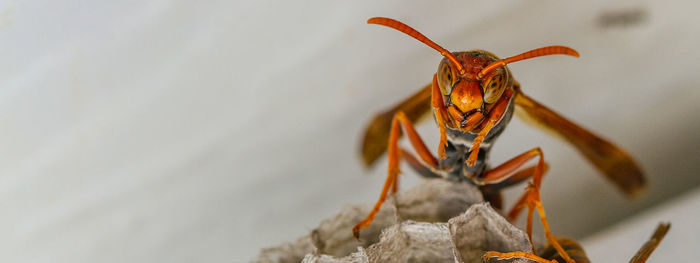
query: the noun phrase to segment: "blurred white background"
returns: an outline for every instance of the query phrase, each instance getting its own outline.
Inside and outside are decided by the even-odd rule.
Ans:
[[[364,23],[371,16],[394,17],[416,28],[449,50],[486,49],[504,58],[540,46],[560,44],[576,48],[583,55],[578,59],[556,56],[515,63],[510,67],[525,92],[567,117],[623,146],[641,163],[648,176],[649,193],[640,200],[627,200],[572,148],[515,118],[491,152],[494,165],[539,145],[552,167],[541,192],[554,233],[581,239],[599,231],[594,240],[608,240],[605,235],[619,237],[608,247],[639,247],[659,220],[677,221],[656,256],[660,259],[688,259],[693,251],[679,249],[679,245],[698,248],[700,228],[678,211],[698,211],[698,196],[686,198],[684,209],[662,209],[678,203],[672,199],[700,185],[700,129],[698,61],[700,57],[700,4],[694,1],[589,1],[580,4],[555,1],[145,1],[37,1],[0,0],[0,228],[0,262],[246,262],[264,248],[304,235],[346,203],[375,202],[384,179],[386,159],[369,171],[362,168],[357,152],[360,135],[370,116],[398,102],[428,83],[441,58],[435,51],[394,30]],[[662,203],[647,214],[644,227],[605,230]],[[601,16],[641,12],[641,18],[624,25],[603,23]],[[430,120],[418,128],[432,150],[437,143],[437,129]],[[407,168],[401,184],[404,189],[416,181],[417,175]],[[592,241],[591,258],[612,263],[600,255],[605,250]],[[521,186],[508,191],[507,205],[523,191]],[[631,252],[619,251],[625,260]]]

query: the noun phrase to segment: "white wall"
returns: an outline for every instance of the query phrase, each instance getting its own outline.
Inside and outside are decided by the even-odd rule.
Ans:
[[[651,189],[643,200],[627,201],[569,146],[515,119],[494,148],[492,158],[496,164],[538,145],[542,147],[552,167],[541,191],[553,229],[560,235],[582,237],[699,185],[700,153],[697,62],[700,57],[700,25],[696,14],[700,5],[693,1],[601,1],[571,4],[558,1],[272,1],[6,1],[0,2],[0,205],[0,260],[10,262],[237,262],[251,259],[261,248],[301,236],[346,203],[375,201],[385,176],[385,159],[377,168],[364,172],[357,156],[359,134],[372,114],[394,104],[428,82],[441,57],[434,51],[394,30],[364,23],[371,16],[388,16],[410,24],[450,50],[485,49],[504,57],[544,45],[561,44],[577,48],[582,58],[550,57],[512,64],[511,68],[527,93],[561,113],[627,148],[646,169]],[[602,12],[636,9],[646,10],[647,18],[637,25],[603,28],[598,20]],[[418,128],[432,150],[437,142],[437,128],[428,121]],[[417,176],[406,167],[405,187]],[[509,202],[523,190],[517,186],[508,194]]]

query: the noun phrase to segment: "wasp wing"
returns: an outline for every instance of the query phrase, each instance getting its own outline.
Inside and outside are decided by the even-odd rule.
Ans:
[[[652,236],[639,250],[629,262],[632,263],[642,263],[646,262],[646,261],[662,240],[668,231],[670,227],[670,223],[660,223]]]
[[[633,197],[641,193],[645,188],[645,180],[641,170],[634,160],[624,151],[610,142],[598,136],[570,121],[536,101],[521,92],[516,85],[517,93],[514,101],[520,110],[518,115],[553,132],[562,137],[580,151],[584,156],[588,160],[609,179],[615,183],[628,197]]]
[[[378,158],[382,156],[387,149],[392,120],[396,112],[403,111],[414,124],[429,113],[431,108],[431,91],[432,85],[429,84],[404,101],[390,109],[375,116],[366,128],[361,148],[361,152],[364,164],[368,167],[375,163]]]

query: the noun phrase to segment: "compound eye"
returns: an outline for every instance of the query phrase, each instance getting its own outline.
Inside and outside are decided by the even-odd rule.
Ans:
[[[438,78],[438,85],[443,95],[451,95],[452,88],[456,81],[455,75],[450,66],[446,62],[441,62],[439,68],[439,70],[437,74]]]
[[[484,92],[484,102],[489,104],[494,103],[499,100],[505,89],[506,79],[504,72],[493,72],[497,74],[492,74],[482,83]]]

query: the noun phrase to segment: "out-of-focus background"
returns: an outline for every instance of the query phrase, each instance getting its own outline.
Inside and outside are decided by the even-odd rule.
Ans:
[[[449,50],[485,49],[504,57],[546,45],[567,45],[578,49],[582,58],[555,56],[520,62],[509,66],[525,92],[569,118],[623,146],[641,163],[648,177],[649,192],[639,200],[627,200],[570,146],[514,118],[491,153],[495,165],[538,145],[552,166],[541,191],[554,233],[583,240],[593,261],[628,260],[661,219],[675,223],[655,256],[656,261],[689,261],[699,244],[700,228],[691,218],[699,212],[700,127],[698,62],[700,58],[700,4],[694,1],[590,1],[575,3],[556,1],[36,1],[0,0],[0,262],[238,262],[251,260],[261,249],[304,235],[346,203],[375,202],[385,177],[386,159],[370,170],[362,169],[357,150],[361,132],[372,115],[395,104],[428,83],[441,57],[433,50],[394,30],[364,23],[371,16],[388,16],[410,24]],[[435,125],[428,120],[417,127],[432,150],[439,137]],[[406,167],[402,188],[415,184],[417,175]],[[507,205],[522,192],[523,186],[507,191]]]

